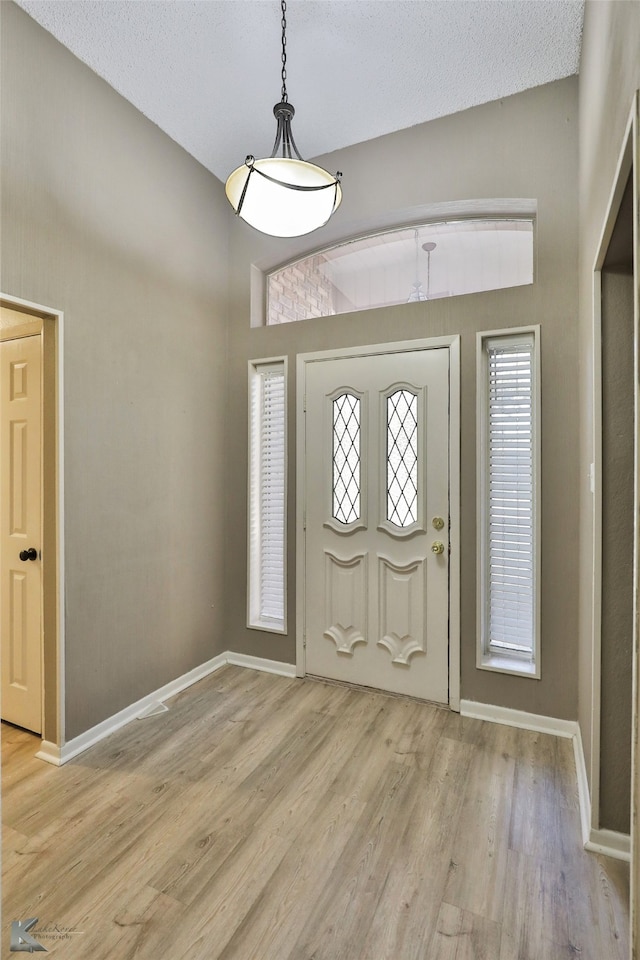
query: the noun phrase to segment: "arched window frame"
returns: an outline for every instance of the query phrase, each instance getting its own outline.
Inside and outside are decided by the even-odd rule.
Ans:
[[[525,283],[536,282],[536,225],[537,203],[534,199],[514,199],[472,200],[425,205],[400,213],[384,215],[368,222],[359,224],[359,229],[340,230],[333,224],[321,232],[325,242],[320,246],[309,246],[307,237],[288,245],[286,250],[277,258],[268,258],[255,262],[251,268],[251,327],[277,325],[267,323],[268,292],[269,278],[283,269],[294,268],[302,262],[313,257],[319,257],[345,246],[390,235],[398,231],[435,229],[440,225],[478,221],[527,221],[532,224],[532,262],[531,279]],[[521,284],[517,283],[491,285],[479,289],[497,289]],[[393,303],[403,303],[403,299],[397,298]],[[371,305],[357,308],[371,310]],[[389,306],[392,302],[379,305]]]

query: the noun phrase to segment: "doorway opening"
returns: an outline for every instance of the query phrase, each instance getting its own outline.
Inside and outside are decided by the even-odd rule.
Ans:
[[[34,530],[28,529],[34,543],[19,544],[28,557],[20,564],[18,576],[12,579],[23,583],[26,572],[35,573],[38,567],[40,576],[35,578],[38,593],[39,661],[38,691],[32,693],[40,702],[32,706],[29,716],[17,713],[5,719],[32,730],[43,739],[39,757],[50,760],[48,747],[57,747],[64,742],[63,692],[64,688],[63,661],[63,604],[62,532],[63,528],[61,407],[62,403],[61,364],[62,313],[4,294],[0,298],[0,342],[19,351],[22,344],[30,344],[32,363],[37,364],[40,393],[37,403],[41,417],[36,484],[39,516]],[[10,378],[6,378],[2,389],[3,406],[10,395]],[[2,556],[3,577],[10,575],[9,556]],[[3,645],[11,642],[3,620]],[[15,543],[7,548],[3,531],[3,551],[15,552]],[[30,551],[36,550],[36,558],[32,564]],[[13,365],[19,372],[20,362]]]
[[[315,675],[436,701],[460,709],[459,574],[459,337],[455,336],[299,355],[298,359],[297,472],[297,675]]]
[[[640,142],[639,97],[637,92],[629,118],[594,269],[593,384],[593,419],[594,461],[592,468],[593,517],[593,604],[590,785],[591,819],[587,848],[598,849],[601,842],[623,859],[631,860],[630,923],[633,956],[640,950],[640,914],[637,907],[640,888],[640,772],[638,746],[640,715],[640,687],[638,675],[640,648],[640,434],[640,253]]]
[[[630,831],[630,805],[631,787],[629,758],[631,753],[633,634],[633,524],[628,521],[633,514],[634,494],[634,364],[633,185],[629,174],[600,273],[602,406],[601,541],[602,558],[600,626],[601,636],[600,673],[600,753],[598,826],[627,835]]]

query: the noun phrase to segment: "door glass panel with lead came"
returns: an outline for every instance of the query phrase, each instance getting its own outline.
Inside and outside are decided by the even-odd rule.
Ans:
[[[347,525],[360,519],[360,463],[361,459],[360,444],[361,400],[357,397],[347,392],[333,400],[333,481],[332,488],[333,518]]]
[[[387,519],[399,527],[407,527],[417,521],[418,468],[418,426],[417,417],[418,399],[416,395],[406,390],[398,390],[387,398]]]

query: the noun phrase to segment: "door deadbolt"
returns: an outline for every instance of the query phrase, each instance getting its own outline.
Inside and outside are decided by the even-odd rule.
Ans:
[[[434,541],[431,546],[431,550],[434,554],[439,555],[443,554],[445,550],[445,547],[443,543],[439,541]]]
[[[432,519],[432,526],[437,530],[442,530],[445,524],[443,518],[437,516]]]

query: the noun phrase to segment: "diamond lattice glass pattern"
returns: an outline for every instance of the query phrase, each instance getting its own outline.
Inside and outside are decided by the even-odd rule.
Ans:
[[[387,398],[387,519],[399,527],[408,526],[417,521],[417,479],[418,469],[417,396],[405,390],[399,390]]]
[[[344,394],[333,400],[333,517],[346,525],[360,519],[360,399],[350,394]]]

